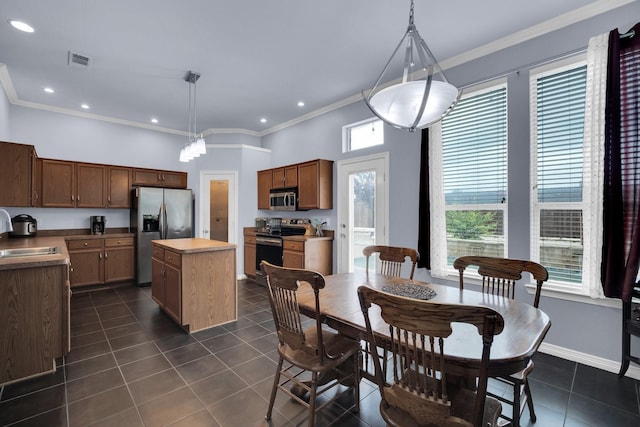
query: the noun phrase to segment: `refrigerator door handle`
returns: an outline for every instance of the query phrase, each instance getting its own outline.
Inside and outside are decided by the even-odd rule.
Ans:
[[[163,206],[164,225],[163,234],[163,239],[167,239],[168,237],[168,233],[169,225],[168,227],[167,209],[167,205],[163,202],[162,206]]]
[[[160,239],[164,239],[165,237],[165,224],[164,207],[164,203],[161,203],[158,217],[159,221],[159,227]]]

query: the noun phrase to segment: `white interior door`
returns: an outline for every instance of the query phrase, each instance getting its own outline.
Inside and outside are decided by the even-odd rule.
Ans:
[[[199,194],[200,208],[200,217],[198,225],[198,237],[215,240],[216,236],[211,234],[212,232],[211,224],[216,224],[220,222],[227,222],[227,242],[238,244],[238,232],[237,228],[238,220],[238,196],[237,192],[238,184],[238,171],[201,171],[200,176],[200,190]],[[212,203],[211,196],[221,195],[226,193],[227,200]],[[219,187],[224,187],[226,191],[221,192]],[[221,211],[221,206],[226,213],[226,217]],[[220,235],[217,231],[215,234]]]
[[[388,182],[386,178],[388,174],[388,152],[354,159],[339,161],[337,165],[338,184],[337,229],[336,233],[338,253],[337,257],[338,273],[365,270],[365,259],[361,252],[364,247],[374,244],[387,244],[388,240],[387,232],[388,228]]]

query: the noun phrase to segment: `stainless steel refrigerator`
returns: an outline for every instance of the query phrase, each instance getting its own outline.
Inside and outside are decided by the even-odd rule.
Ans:
[[[137,187],[132,190],[132,197],[130,213],[131,230],[136,236],[136,279],[138,286],[151,283],[151,274],[152,240],[165,239],[188,238],[193,237],[193,195],[191,190],[156,188],[150,187]]]

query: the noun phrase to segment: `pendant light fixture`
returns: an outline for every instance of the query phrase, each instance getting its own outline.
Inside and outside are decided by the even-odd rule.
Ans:
[[[452,110],[458,101],[461,93],[457,88],[448,82],[440,66],[424,41],[419,34],[414,24],[414,0],[410,2],[409,24],[406,32],[382,71],[375,84],[369,91],[363,91],[364,101],[374,114],[389,125],[412,132],[419,128],[426,127],[440,120]],[[404,68],[401,82],[389,86],[381,85],[383,79],[394,59],[404,45]]]
[[[196,81],[200,78],[200,74],[192,71],[189,71],[184,79],[189,83],[189,112],[188,135],[188,141],[182,149],[180,153],[180,162],[187,162],[203,154],[206,154],[206,144],[202,134],[197,137],[197,122],[196,99]]]

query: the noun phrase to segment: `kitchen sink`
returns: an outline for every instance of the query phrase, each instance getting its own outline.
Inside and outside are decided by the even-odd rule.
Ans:
[[[0,249],[0,259],[5,258],[13,257],[34,256],[52,255],[61,253],[60,247],[38,247],[34,248],[22,248]]]

